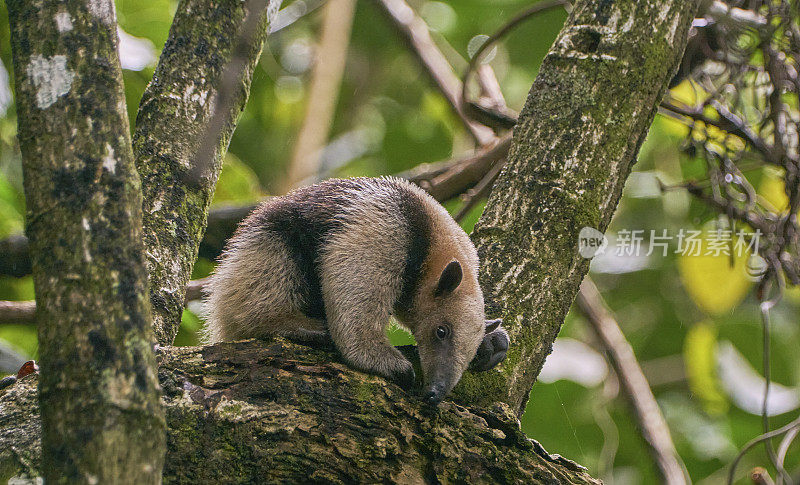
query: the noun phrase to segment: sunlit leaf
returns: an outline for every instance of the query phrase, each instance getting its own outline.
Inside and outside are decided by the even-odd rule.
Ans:
[[[683,139],[689,134],[689,127],[683,122],[681,120],[671,116],[663,115],[655,118],[654,122],[654,126],[657,125],[662,132],[673,137]]]
[[[717,332],[712,322],[704,321],[693,326],[688,332],[685,339],[683,353],[686,372],[690,389],[696,398],[700,400],[705,411],[712,415],[720,415],[727,412],[729,405],[720,388],[716,367],[717,337]]]
[[[785,191],[785,185],[784,181],[776,171],[766,169],[758,188],[758,194],[778,213],[788,210],[788,198]]]
[[[709,237],[710,233],[704,233],[699,242],[699,249],[696,253],[687,251],[679,254],[678,261],[678,269],[685,289],[697,306],[707,314],[712,315],[720,315],[730,311],[739,304],[746,295],[752,284],[747,272],[747,263],[750,252],[744,248],[730,247],[725,251],[716,252],[712,247]],[[735,246],[738,238],[734,235],[730,235]]]
[[[701,86],[687,78],[677,85],[669,90],[670,95],[677,101],[685,105],[694,106],[706,99],[708,94]]]

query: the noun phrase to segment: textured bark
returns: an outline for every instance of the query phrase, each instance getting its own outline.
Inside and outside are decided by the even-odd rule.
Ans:
[[[509,483],[597,483],[581,467],[561,457],[548,455],[537,443],[525,437],[511,409],[502,403],[488,408],[467,408],[447,401],[437,408],[430,408],[386,380],[350,369],[331,351],[306,347],[279,340],[268,342],[252,340],[197,348],[163,348],[159,350],[160,372],[169,431],[164,481],[168,483]],[[35,477],[41,472],[37,441],[36,377],[32,374],[0,393],[0,481],[14,475]]]
[[[109,0],[16,0],[7,2],[11,27],[20,145],[22,150],[25,192],[28,210],[26,231],[29,239],[36,296],[40,361],[43,378],[39,381],[44,455],[43,468],[48,483],[155,483],[160,479],[164,448],[164,418],[159,396],[141,231],[141,191],[133,160],[118,57],[116,22],[113,3]]]
[[[576,2],[567,22],[544,60],[515,129],[508,161],[495,185],[482,216],[472,235],[482,260],[481,281],[487,300],[488,316],[503,318],[513,343],[501,373],[488,373],[476,380],[473,395],[485,402],[504,400],[519,414],[523,411],[532,386],[573,301],[590,262],[577,252],[578,234],[583,226],[605,231],[618,202],[625,181],[663,95],[681,59],[697,2],[682,0],[589,0]]]
[[[232,88],[233,102],[213,158],[213,162],[198,184],[187,183],[200,140],[214,111],[214,103],[225,67],[233,57],[239,31],[245,19],[245,2],[234,0],[180,0],[168,39],[153,77],[141,100],[133,142],[136,162],[143,184],[143,225],[155,332],[160,345],[170,345],[177,333],[184,300],[184,293],[206,223],[206,218],[223,158],[231,136],[248,97],[251,78],[266,36],[268,20],[280,6],[280,0],[271,0],[251,49],[243,53],[244,66],[243,75]]]

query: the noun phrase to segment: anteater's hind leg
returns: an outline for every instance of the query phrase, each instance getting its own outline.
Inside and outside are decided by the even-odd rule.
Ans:
[[[277,236],[265,233],[252,235],[239,234],[221,259],[209,283],[210,290],[206,300],[206,307],[209,311],[206,333],[208,342],[228,341],[254,337],[263,337],[285,334],[304,324],[311,330],[325,329],[323,326],[312,327],[305,316],[300,313],[297,292],[300,277],[284,242]]]

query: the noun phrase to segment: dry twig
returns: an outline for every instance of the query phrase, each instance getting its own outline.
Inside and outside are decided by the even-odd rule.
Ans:
[[[599,291],[587,275],[582,284],[576,302],[579,308],[586,318],[597,337],[618,377],[626,396],[630,402],[640,427],[642,435],[655,459],[659,471],[665,483],[672,484],[681,484],[686,483],[684,467],[676,451],[667,425],[632,348],[605,303]]]
[[[482,146],[491,143],[495,138],[493,131],[487,127],[471,120],[465,116],[459,95],[463,85],[454,72],[447,60],[438,48],[431,37],[429,30],[423,19],[418,16],[404,0],[378,0],[378,3],[410,47],[412,51],[448,101],[455,108],[457,113],[475,140]]]
[[[315,54],[315,62],[306,107],[306,114],[298,135],[289,167],[288,176],[284,189],[288,191],[306,179],[315,175],[319,172],[322,159],[322,153],[330,131],[347,56],[350,33],[355,7],[355,0],[329,0],[325,8],[318,49]]]

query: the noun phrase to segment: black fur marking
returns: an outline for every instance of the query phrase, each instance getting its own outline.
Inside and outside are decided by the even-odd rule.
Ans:
[[[400,211],[406,223],[406,229],[409,234],[410,243],[407,249],[405,266],[403,271],[401,289],[395,305],[396,311],[401,314],[407,312],[412,306],[414,297],[418,290],[422,274],[422,267],[429,254],[432,235],[430,219],[426,211],[424,202],[420,199],[418,195],[403,187],[402,194],[398,194]]]
[[[301,282],[296,290],[301,300],[301,311],[310,318],[325,320],[325,307],[322,292],[320,274],[320,254],[326,243],[337,231],[346,230],[341,216],[346,209],[359,203],[357,193],[364,189],[364,181],[358,178],[350,179],[333,179],[294,191],[284,196],[271,199],[260,206],[241,224],[234,239],[246,239],[252,237],[273,238],[278,237],[284,240],[301,277]],[[386,196],[397,208],[405,227],[397,227],[398,231],[408,231],[410,239],[400,293],[394,308],[401,310],[410,308],[414,296],[419,285],[422,266],[428,255],[431,236],[430,224],[424,201],[409,188],[390,180],[372,180],[370,184],[381,183],[387,187]],[[257,227],[255,235],[250,231]]]
[[[336,217],[348,206],[354,203],[352,196],[345,193],[346,189],[357,189],[360,185],[354,180],[332,180],[324,183],[299,189],[281,197],[273,199],[264,204],[255,214],[255,225],[284,239],[290,251],[290,256],[296,265],[301,278],[300,287],[296,289],[301,299],[301,311],[310,318],[325,320],[325,310],[320,277],[320,250],[334,231],[341,229],[342,221]]]

